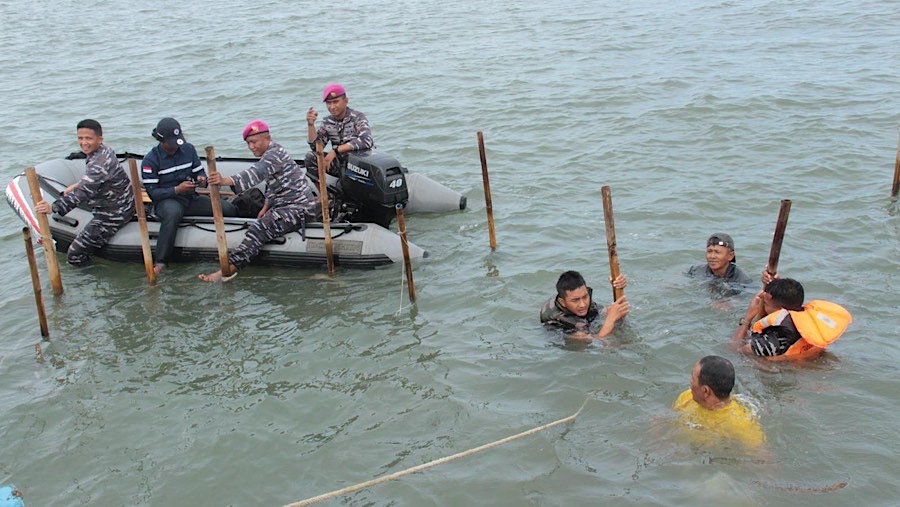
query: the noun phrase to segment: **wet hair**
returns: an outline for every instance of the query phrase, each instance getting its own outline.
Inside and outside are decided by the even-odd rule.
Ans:
[[[85,128],[93,130],[97,136],[102,136],[102,128],[101,124],[97,121],[92,119],[86,119],[78,122],[76,129],[80,129]]]
[[[567,292],[575,290],[587,284],[581,274],[575,271],[566,271],[560,275],[556,285],[557,293],[558,297],[565,298]]]
[[[803,287],[798,281],[788,278],[778,278],[769,283],[764,291],[770,295],[774,304],[785,309],[795,311],[799,311],[803,309],[804,293]]]
[[[732,363],[727,359],[720,356],[711,355],[702,358],[699,362],[700,368],[698,378],[699,384],[708,386],[719,399],[727,398],[730,394],[735,384],[735,372]]]

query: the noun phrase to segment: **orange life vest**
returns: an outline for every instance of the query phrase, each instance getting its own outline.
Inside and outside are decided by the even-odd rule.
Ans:
[[[784,319],[789,315],[801,337],[784,354],[777,356],[767,356],[766,359],[777,360],[781,358],[790,359],[805,359],[819,354],[830,344],[837,340],[843,333],[852,321],[852,316],[846,309],[839,305],[831,302],[820,300],[813,300],[804,305],[804,311],[791,311],[784,309],[779,310],[768,315],[754,323],[751,329],[755,333],[761,333],[767,327],[781,324]]]

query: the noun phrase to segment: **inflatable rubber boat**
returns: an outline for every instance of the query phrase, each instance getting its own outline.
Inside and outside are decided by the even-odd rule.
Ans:
[[[403,206],[405,214],[458,211],[466,207],[466,197],[423,175],[410,172],[389,155],[373,151],[362,155],[351,155],[341,177],[327,176],[334,258],[336,265],[355,268],[370,268],[404,261],[400,237],[388,228],[398,206]],[[265,245],[253,264],[298,267],[324,266],[326,262],[323,223],[311,222],[299,231],[288,234]],[[212,217],[185,216],[176,237],[173,260],[177,262],[206,261],[216,262],[218,258],[215,229]],[[85,167],[83,155],[76,153],[67,158],[51,160],[35,166],[44,200],[52,203],[66,187],[82,178]],[[116,261],[143,261],[139,224],[135,219],[116,234],[98,255]],[[93,216],[90,207],[78,207],[64,216],[50,214],[51,233],[57,251],[65,252],[76,236]],[[31,228],[35,237],[40,238],[40,233],[27,180],[24,173],[15,177],[6,187],[6,198],[11,207]],[[240,245],[249,224],[255,220],[255,216],[224,217],[228,249]],[[232,175],[249,167],[257,159],[245,158],[216,158],[216,169],[224,175]],[[151,247],[155,247],[159,226],[148,203],[146,207]],[[135,159],[139,166],[143,156],[126,153],[118,155],[120,165],[129,173],[128,159]],[[427,251],[408,242],[410,256],[412,260],[427,257]],[[318,196],[318,177],[307,171],[311,187]]]

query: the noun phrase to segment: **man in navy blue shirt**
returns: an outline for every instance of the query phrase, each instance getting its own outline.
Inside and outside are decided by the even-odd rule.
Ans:
[[[193,145],[186,142],[180,124],[173,118],[167,117],[160,120],[151,135],[160,142],[143,158],[141,178],[143,185],[154,205],[154,211],[160,222],[160,228],[156,246],[154,268],[157,273],[161,272],[171,260],[176,235],[182,216],[212,216],[212,206],[209,196],[197,194],[196,187],[206,187],[206,172]],[[223,216],[237,216],[237,211],[234,205],[227,200],[221,199]]]

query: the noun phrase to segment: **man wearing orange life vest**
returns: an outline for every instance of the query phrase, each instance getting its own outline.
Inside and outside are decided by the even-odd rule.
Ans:
[[[852,321],[850,313],[841,306],[827,301],[813,300],[804,305],[804,292],[801,283],[789,278],[772,278],[763,291],[752,300],[732,339],[732,343],[743,353],[773,359],[805,359],[818,357],[830,343],[837,340]]]

